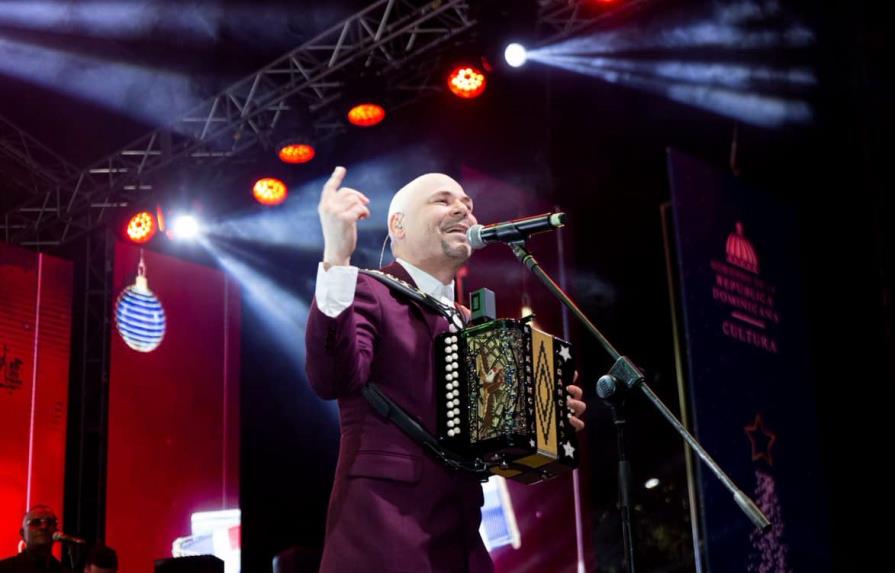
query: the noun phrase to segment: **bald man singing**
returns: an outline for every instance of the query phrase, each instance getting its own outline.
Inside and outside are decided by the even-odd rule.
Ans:
[[[341,434],[340,450],[329,506],[321,573],[353,572],[388,573],[484,573],[494,569],[479,534],[482,494],[479,481],[472,475],[450,469],[433,458],[389,420],[376,413],[360,391],[370,381],[434,435],[436,427],[434,338],[449,329],[449,321],[437,312],[352,267],[350,259],[357,245],[357,222],[370,216],[368,199],[362,192],[341,186],[347,171],[338,166],[323,188],[318,210],[324,237],[324,251],[306,333],[308,378],[312,387],[321,398],[339,400]],[[396,261],[381,270],[452,306],[454,302],[454,275],[472,254],[465,233],[475,222],[472,201],[456,181],[444,174],[426,174],[412,181],[394,195],[388,213],[388,231]],[[584,427],[581,417],[586,407],[578,386],[569,386],[572,423],[578,430]]]

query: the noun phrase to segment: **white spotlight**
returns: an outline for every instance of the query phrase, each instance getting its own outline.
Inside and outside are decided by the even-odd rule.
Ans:
[[[651,478],[646,481],[644,485],[646,489],[652,489],[658,486],[660,482],[657,478]]]
[[[525,47],[518,43],[511,43],[506,48],[504,54],[506,62],[512,67],[516,68],[521,66],[527,61],[527,51]]]
[[[199,221],[194,217],[190,215],[181,215],[176,217],[171,226],[171,238],[177,240],[194,240],[201,232]]]

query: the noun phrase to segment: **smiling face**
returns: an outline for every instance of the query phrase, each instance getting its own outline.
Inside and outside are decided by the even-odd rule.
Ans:
[[[472,213],[472,201],[456,181],[444,174],[427,174],[416,179],[398,193],[403,195],[400,207],[395,209],[389,220],[389,228],[393,241],[395,255],[428,272],[447,283],[454,273],[472,254],[466,235],[468,228],[477,222]]]

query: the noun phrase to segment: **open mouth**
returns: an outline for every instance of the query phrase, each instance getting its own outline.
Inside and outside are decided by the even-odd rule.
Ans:
[[[444,231],[447,234],[459,234],[465,236],[467,232],[467,227],[462,225],[457,225],[446,228]]]

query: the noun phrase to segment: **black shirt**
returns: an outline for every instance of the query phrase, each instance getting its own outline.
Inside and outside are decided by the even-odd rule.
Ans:
[[[27,549],[16,556],[0,560],[0,573],[70,573],[70,569],[62,565],[55,557],[51,555],[46,559],[41,556],[30,553]]]

